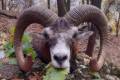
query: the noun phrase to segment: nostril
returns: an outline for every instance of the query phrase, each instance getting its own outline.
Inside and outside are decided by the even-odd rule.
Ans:
[[[64,55],[62,59],[65,60],[67,59],[67,54],[65,57]]]
[[[54,59],[58,61],[59,59],[60,58],[56,55],[54,55]]]
[[[57,61],[63,61],[67,59],[67,55],[63,56],[60,56],[54,55],[54,59]]]
[[[62,65],[63,62],[67,59],[67,55],[63,56],[54,55],[54,59],[56,60],[58,64]]]

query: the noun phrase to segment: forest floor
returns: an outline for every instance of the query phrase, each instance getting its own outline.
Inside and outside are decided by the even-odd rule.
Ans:
[[[89,71],[88,65],[84,65],[84,64],[83,56],[81,60],[81,55],[84,55],[82,54],[78,54],[78,57],[76,63],[77,63],[77,67],[73,73],[68,75],[66,80],[91,80],[91,78],[93,79],[94,77],[98,77],[99,80],[99,76],[102,80],[120,80],[120,34],[117,38],[115,35],[111,35],[110,33],[109,38],[109,44],[107,48],[106,46],[106,52],[107,54],[105,63],[103,67],[100,71],[100,72],[94,74],[93,75],[91,71]],[[21,78],[25,77],[23,78],[27,77],[26,78],[25,80],[42,80],[42,76],[44,75],[44,70],[46,65],[43,63],[38,59],[36,61],[35,59],[35,64],[33,66],[33,70],[29,72],[25,73],[19,70],[19,68],[17,64],[6,64],[6,62],[4,65],[0,65],[0,79],[4,78],[9,79],[11,78],[11,80],[24,80]],[[8,29],[12,26],[15,26],[16,20],[14,19],[10,19],[0,16],[0,33],[5,33],[8,39],[9,35],[9,33]],[[40,28],[36,28],[37,26],[41,26],[40,25],[35,25],[36,26],[35,28],[33,27],[34,25],[28,29],[29,32],[39,32],[40,29],[41,31],[41,27]],[[82,43],[79,49],[82,49],[86,44],[87,43]],[[5,60],[5,62],[9,59],[4,58],[6,59],[2,60],[4,59],[0,59],[0,63],[2,61],[4,62]],[[0,46],[2,46],[2,43],[0,43]],[[0,38],[0,42],[2,39],[3,38]],[[19,73],[19,78],[18,76]]]

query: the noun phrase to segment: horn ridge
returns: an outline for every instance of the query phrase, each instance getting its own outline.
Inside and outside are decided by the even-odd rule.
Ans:
[[[32,65],[32,59],[29,55],[27,58],[24,58],[22,47],[22,43],[21,40],[25,30],[29,25],[33,23],[37,23],[43,25],[44,27],[47,26],[51,25],[53,22],[57,20],[58,16],[53,12],[49,10],[39,6],[35,6],[31,7],[22,12],[22,14],[20,15],[16,24],[14,36],[14,44],[15,52],[18,63],[20,67],[23,71],[29,71],[31,69]]]
[[[97,70],[101,68],[103,64],[102,63],[103,61],[101,55],[104,57],[105,57],[104,53],[101,51],[108,43],[108,38],[107,40],[108,36],[108,30],[109,32],[108,27],[108,22],[106,17],[104,13],[98,8],[94,6],[90,5],[81,5],[68,12],[65,16],[66,19],[72,24],[73,24],[77,26],[82,23],[85,22],[90,22],[95,25],[95,26],[98,30],[100,35],[100,48],[98,56],[98,59],[92,60],[91,59],[91,64],[94,64],[92,63],[96,64],[96,69],[93,70]],[[97,64],[99,63],[102,65]]]

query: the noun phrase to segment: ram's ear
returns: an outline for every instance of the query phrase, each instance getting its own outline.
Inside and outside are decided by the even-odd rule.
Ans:
[[[38,56],[43,62],[48,63],[50,60],[50,52],[49,54],[50,50],[49,52],[49,47],[47,43],[47,41],[45,37],[42,33],[38,33],[40,34],[34,34],[32,40],[31,44],[32,42],[32,47],[36,52]]]
[[[80,33],[80,31],[76,33],[74,37],[76,37],[74,38],[78,40],[82,39],[85,40],[83,39],[88,39],[89,37],[93,35],[94,32],[92,31],[84,31],[86,32],[81,31]]]

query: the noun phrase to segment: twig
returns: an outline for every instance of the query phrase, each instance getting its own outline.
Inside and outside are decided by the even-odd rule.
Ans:
[[[119,24],[120,14],[119,12],[118,22],[117,20],[116,29],[116,37],[118,37],[119,31]]]

